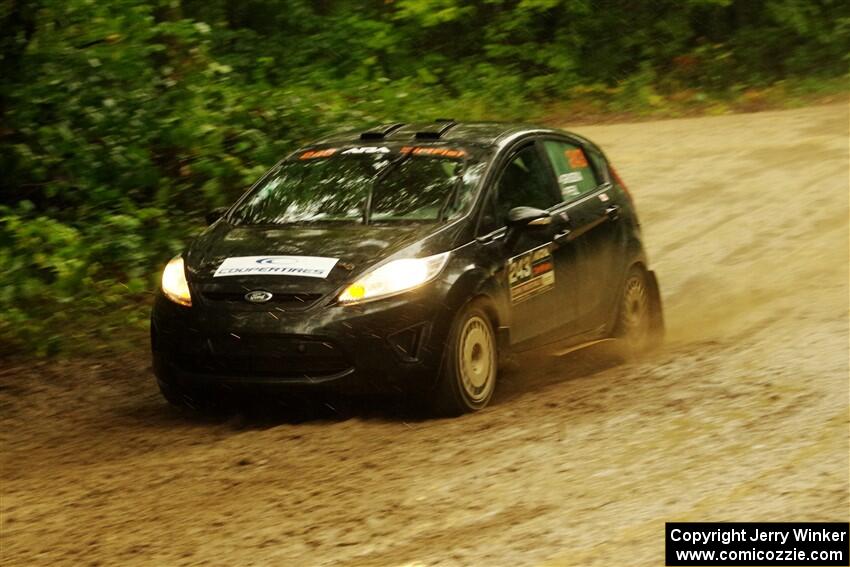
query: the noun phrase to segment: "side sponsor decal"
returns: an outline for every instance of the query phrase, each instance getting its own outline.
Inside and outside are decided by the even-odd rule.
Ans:
[[[562,186],[562,197],[566,199],[580,195],[580,191],[577,185],[569,185],[567,186]]]
[[[573,171],[559,175],[558,180],[561,185],[567,185],[581,182],[583,180],[583,176],[582,172],[578,171]]]
[[[511,302],[517,303],[536,295],[551,290],[554,286],[555,281],[554,264],[549,243],[514,257],[508,261],[508,281],[510,290]]]
[[[588,167],[588,163],[582,149],[577,148],[575,149],[569,149],[564,152],[568,160],[569,166],[575,169]]]
[[[275,275],[296,276],[320,278],[326,278],[338,261],[336,258],[305,256],[249,256],[247,257],[234,257],[225,259],[215,272],[214,277],[260,275]]]

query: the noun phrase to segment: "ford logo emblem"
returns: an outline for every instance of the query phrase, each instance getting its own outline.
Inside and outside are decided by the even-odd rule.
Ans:
[[[267,302],[272,299],[273,295],[272,293],[264,290],[256,290],[247,293],[244,297],[246,301],[253,303],[263,303]]]

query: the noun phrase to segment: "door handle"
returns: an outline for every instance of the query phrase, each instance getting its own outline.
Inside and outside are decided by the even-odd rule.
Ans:
[[[605,214],[611,221],[619,219],[620,206],[616,205],[609,205],[605,210]]]
[[[571,231],[568,229],[564,229],[553,236],[553,242],[556,244],[562,244],[570,239]]]

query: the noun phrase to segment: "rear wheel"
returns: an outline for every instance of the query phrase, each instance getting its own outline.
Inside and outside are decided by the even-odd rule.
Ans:
[[[646,272],[640,266],[633,266],[630,270],[626,279],[618,312],[618,317],[615,327],[615,337],[619,339],[621,354],[627,358],[633,358],[648,350],[653,345],[653,295]]]
[[[480,302],[473,302],[462,309],[456,316],[452,324],[443,358],[443,365],[439,384],[436,393],[435,403],[439,412],[451,415],[456,415],[482,409],[488,404],[494,392],[498,365],[497,347],[492,324],[486,312]]]

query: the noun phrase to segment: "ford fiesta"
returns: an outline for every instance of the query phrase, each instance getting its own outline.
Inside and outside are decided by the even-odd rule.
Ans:
[[[628,191],[598,147],[582,137],[559,130],[531,126],[439,120],[428,124],[393,124],[319,140],[280,161],[228,209],[208,214],[209,227],[165,267],[153,310],[151,332],[154,371],[163,396],[174,405],[200,407],[238,388],[253,386],[361,391],[406,391],[432,402],[441,412],[456,414],[485,408],[494,393],[501,356],[543,347],[562,351],[611,337],[629,353],[638,353],[660,340],[663,326],[658,285],[644,252],[638,219]]]

